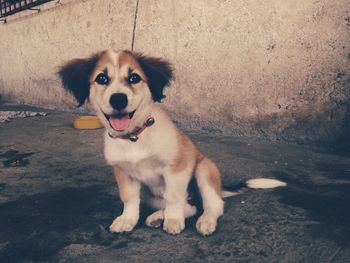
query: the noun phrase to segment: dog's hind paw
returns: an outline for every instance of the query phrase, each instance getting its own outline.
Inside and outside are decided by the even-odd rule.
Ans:
[[[158,210],[147,217],[146,222],[145,222],[147,226],[151,227],[156,228],[160,227],[164,219],[164,210]]]
[[[137,219],[128,218],[122,215],[118,217],[112,222],[112,223],[109,228],[111,233],[116,232],[114,233],[127,232],[132,231],[135,226],[137,223]]]

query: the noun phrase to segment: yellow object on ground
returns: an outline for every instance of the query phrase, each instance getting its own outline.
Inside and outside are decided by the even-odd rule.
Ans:
[[[99,120],[96,116],[79,116],[75,118],[74,117],[73,124],[74,128],[79,129],[98,129],[103,127]]]

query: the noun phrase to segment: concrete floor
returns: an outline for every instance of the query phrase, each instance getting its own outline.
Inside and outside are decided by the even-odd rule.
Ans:
[[[350,262],[350,158],[329,149],[306,145],[297,145],[241,139],[202,133],[190,132],[190,136],[202,151],[216,161],[222,172],[224,185],[235,184],[254,177],[276,178],[287,182],[289,187],[272,190],[255,190],[227,200],[224,214],[214,235],[203,239],[195,230],[195,218],[188,220],[185,231],[177,236],[168,235],[160,229],[149,229],[142,222],[150,211],[146,208],[142,208],[142,217],[136,229],[129,234],[110,234],[107,229],[114,217],[120,214],[122,207],[111,170],[103,160],[102,130],[74,130],[71,124],[73,114],[48,110],[48,116],[17,119],[5,124],[0,124],[0,262],[212,262]],[[19,109],[15,106],[0,106],[0,110]]]

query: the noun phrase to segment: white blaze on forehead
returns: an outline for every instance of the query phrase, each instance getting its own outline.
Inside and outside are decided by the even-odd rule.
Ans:
[[[118,59],[120,55],[121,52],[112,50],[108,50],[105,52],[105,56],[109,58],[113,65],[118,65]]]
[[[102,53],[98,62],[97,62],[95,70],[91,77],[93,82],[97,75],[105,70],[107,70],[109,77],[114,78],[119,78],[122,80],[129,76],[129,70],[140,75],[143,80],[147,80],[137,60],[131,52],[127,51],[121,51],[107,50]]]
[[[93,82],[97,76],[99,74],[105,70],[107,70],[108,74],[109,77],[113,77],[115,74],[115,70],[117,67],[118,58],[118,54],[115,51],[109,50],[102,52],[98,61],[97,61],[95,69],[91,76],[91,77],[90,81]]]

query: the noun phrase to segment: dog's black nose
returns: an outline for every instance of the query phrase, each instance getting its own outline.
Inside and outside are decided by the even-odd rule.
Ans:
[[[114,93],[110,98],[110,103],[113,108],[120,111],[121,110],[127,107],[128,101],[127,96],[123,93]]]

